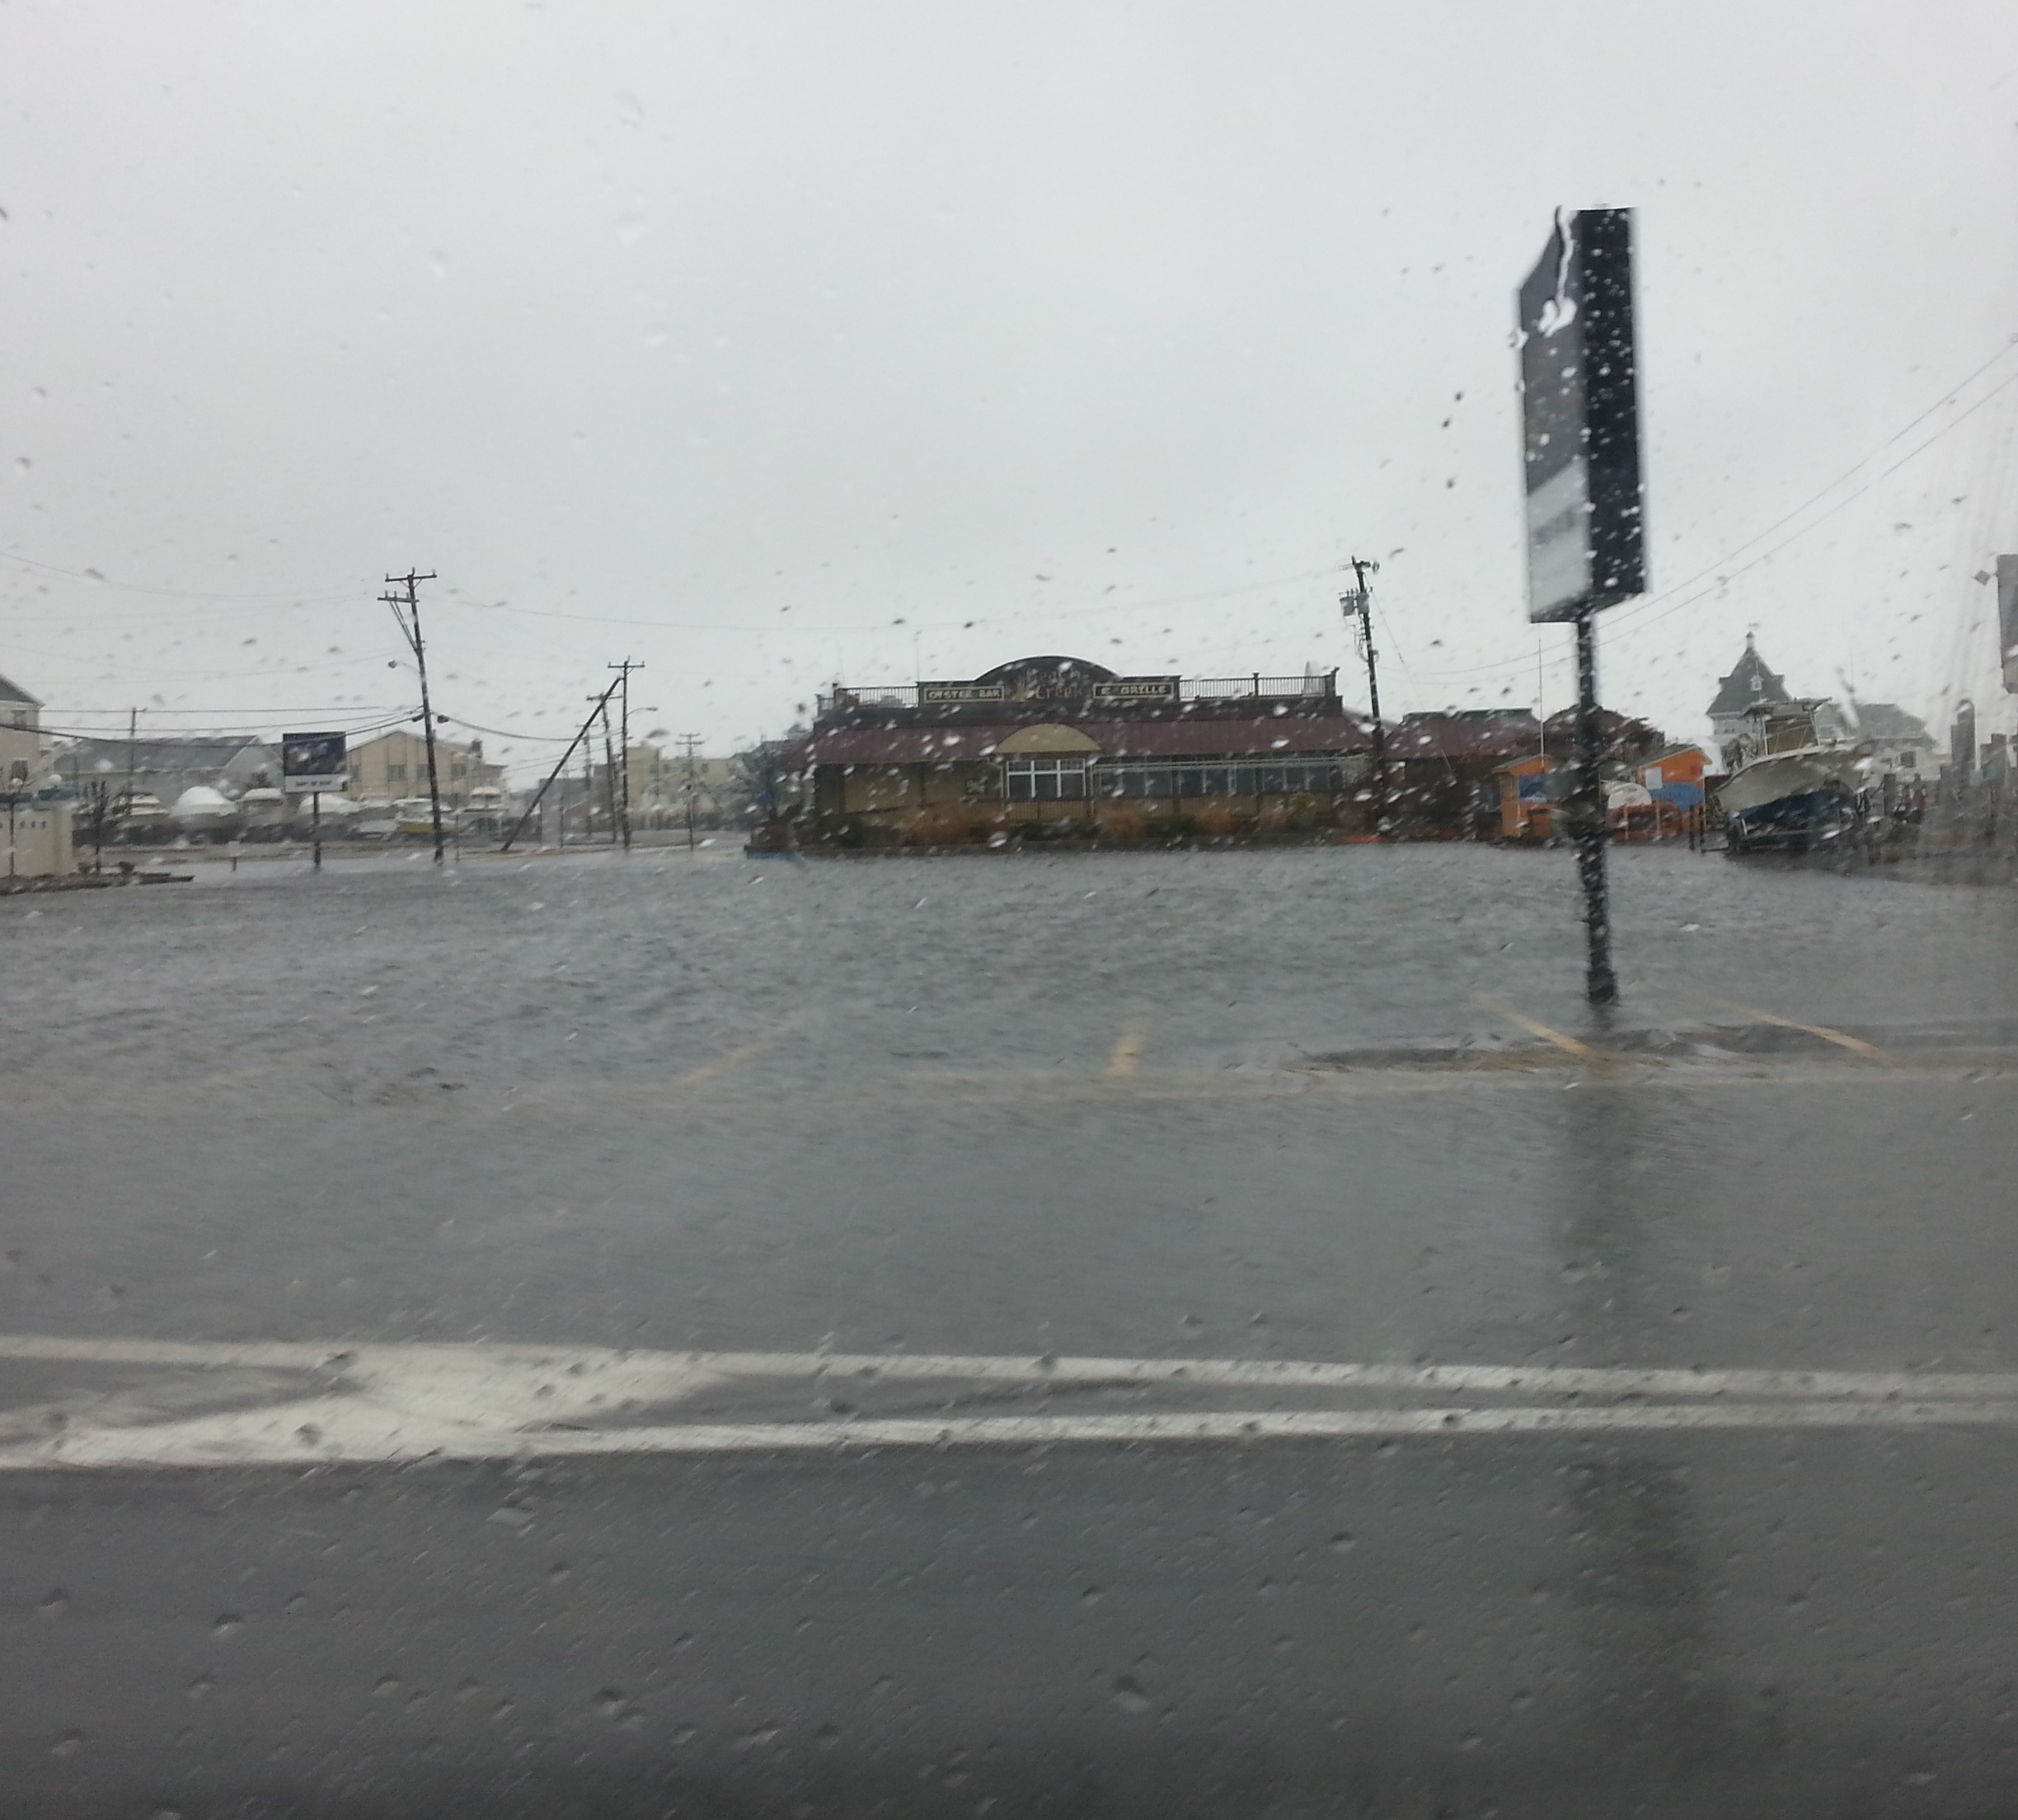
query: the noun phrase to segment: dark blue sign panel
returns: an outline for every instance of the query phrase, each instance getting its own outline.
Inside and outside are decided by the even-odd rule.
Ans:
[[[347,781],[347,740],[345,733],[286,733],[282,739],[282,765],[284,790],[295,793],[340,791]]]
[[[1605,209],[1561,216],[1542,257],[1521,288],[1518,300],[1530,617],[1534,622],[1572,621],[1645,591],[1644,521],[1636,363],[1631,210]]]

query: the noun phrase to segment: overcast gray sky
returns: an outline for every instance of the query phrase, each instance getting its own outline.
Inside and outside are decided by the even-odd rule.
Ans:
[[[140,704],[157,725],[364,724],[414,700],[379,579],[411,565],[441,574],[425,594],[442,708],[488,727],[565,736],[612,659],[641,658],[641,727],[700,732],[711,750],[785,726],[824,683],[966,676],[1016,654],[1063,651],[1133,672],[1287,672],[1352,663],[1336,604],[1345,556],[1377,556],[1390,699],[1399,708],[1565,702],[1567,630],[1525,623],[1510,299],[1560,205],[1637,207],[1654,598],[1605,624],[1606,697],[1687,736],[1749,627],[1797,689],[1858,691],[1943,715],[1942,691],[1993,693],[1993,602],[1969,576],[2017,537],[2018,334],[2018,9],[2007,2],[1164,4],[490,4],[472,0],[11,0],[0,8],[1,668],[77,727]]]

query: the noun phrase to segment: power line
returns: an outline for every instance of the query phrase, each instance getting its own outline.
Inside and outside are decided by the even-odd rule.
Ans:
[[[288,590],[268,593],[204,592],[155,588],[113,580],[95,569],[77,570],[40,561],[9,551],[0,551],[0,559],[27,567],[125,592],[167,598],[196,600],[296,601],[312,603],[356,596],[361,590],[354,586],[338,590],[310,592]]]
[[[439,717],[447,723],[462,726],[472,730],[504,739],[523,739],[547,743],[561,743],[570,736],[551,735],[496,729],[473,722],[462,717],[444,715]]]
[[[1731,560],[1787,525],[1866,467],[2018,347],[2016,337],[1865,456],[1796,506],[1685,580],[1609,614],[1607,629],[1622,633],[1638,632],[1703,598],[1789,546],[1896,472],[2018,381],[2018,372],[2007,376],[1931,436],[1795,531],[1736,568],[1728,568]],[[1527,667],[1531,659],[1525,652],[1519,656],[1481,664],[1413,673],[1437,678],[1481,675]],[[1712,587],[1687,592],[1714,576]]]

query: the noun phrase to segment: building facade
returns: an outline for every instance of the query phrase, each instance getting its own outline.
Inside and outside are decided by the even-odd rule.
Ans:
[[[40,701],[4,677],[0,675],[0,781],[39,776],[44,768],[40,720]]]
[[[1782,677],[1771,671],[1757,653],[1754,638],[1748,633],[1743,654],[1732,672],[1720,678],[1718,690],[1707,711],[1725,772],[1735,771],[1748,755],[1746,745],[1768,710],[1793,701]]]
[[[1119,839],[1291,832],[1362,825],[1365,819],[1368,726],[1339,701],[1335,673],[1189,680],[1175,676],[1123,676],[1082,659],[1053,655],[1019,659],[967,681],[923,681],[900,688],[836,689],[821,700],[815,725],[792,755],[807,784],[806,837],[846,845],[925,844],[1082,835]]]
[[[349,781],[345,795],[362,801],[384,803],[426,796],[429,787],[427,745],[424,734],[396,729],[351,746],[348,753]],[[443,804],[458,807],[467,803],[472,790],[495,791],[503,788],[504,767],[486,762],[481,740],[458,742],[438,736],[435,742],[438,784]]]
[[[149,799],[162,805],[171,804],[192,786],[215,790],[234,800],[248,788],[277,786],[281,778],[279,749],[255,737],[195,734],[155,738],[93,737],[70,741],[54,757],[58,774],[82,796],[96,784],[107,787],[124,800]]]

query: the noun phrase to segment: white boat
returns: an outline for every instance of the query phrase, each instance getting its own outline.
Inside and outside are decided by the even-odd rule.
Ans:
[[[1740,768],[1718,789],[1717,800],[1725,818],[1727,853],[1736,854],[1762,850],[1802,851],[1836,842],[1857,827],[1863,819],[1863,780],[1856,748],[1847,745],[1815,744],[1762,756]]]

